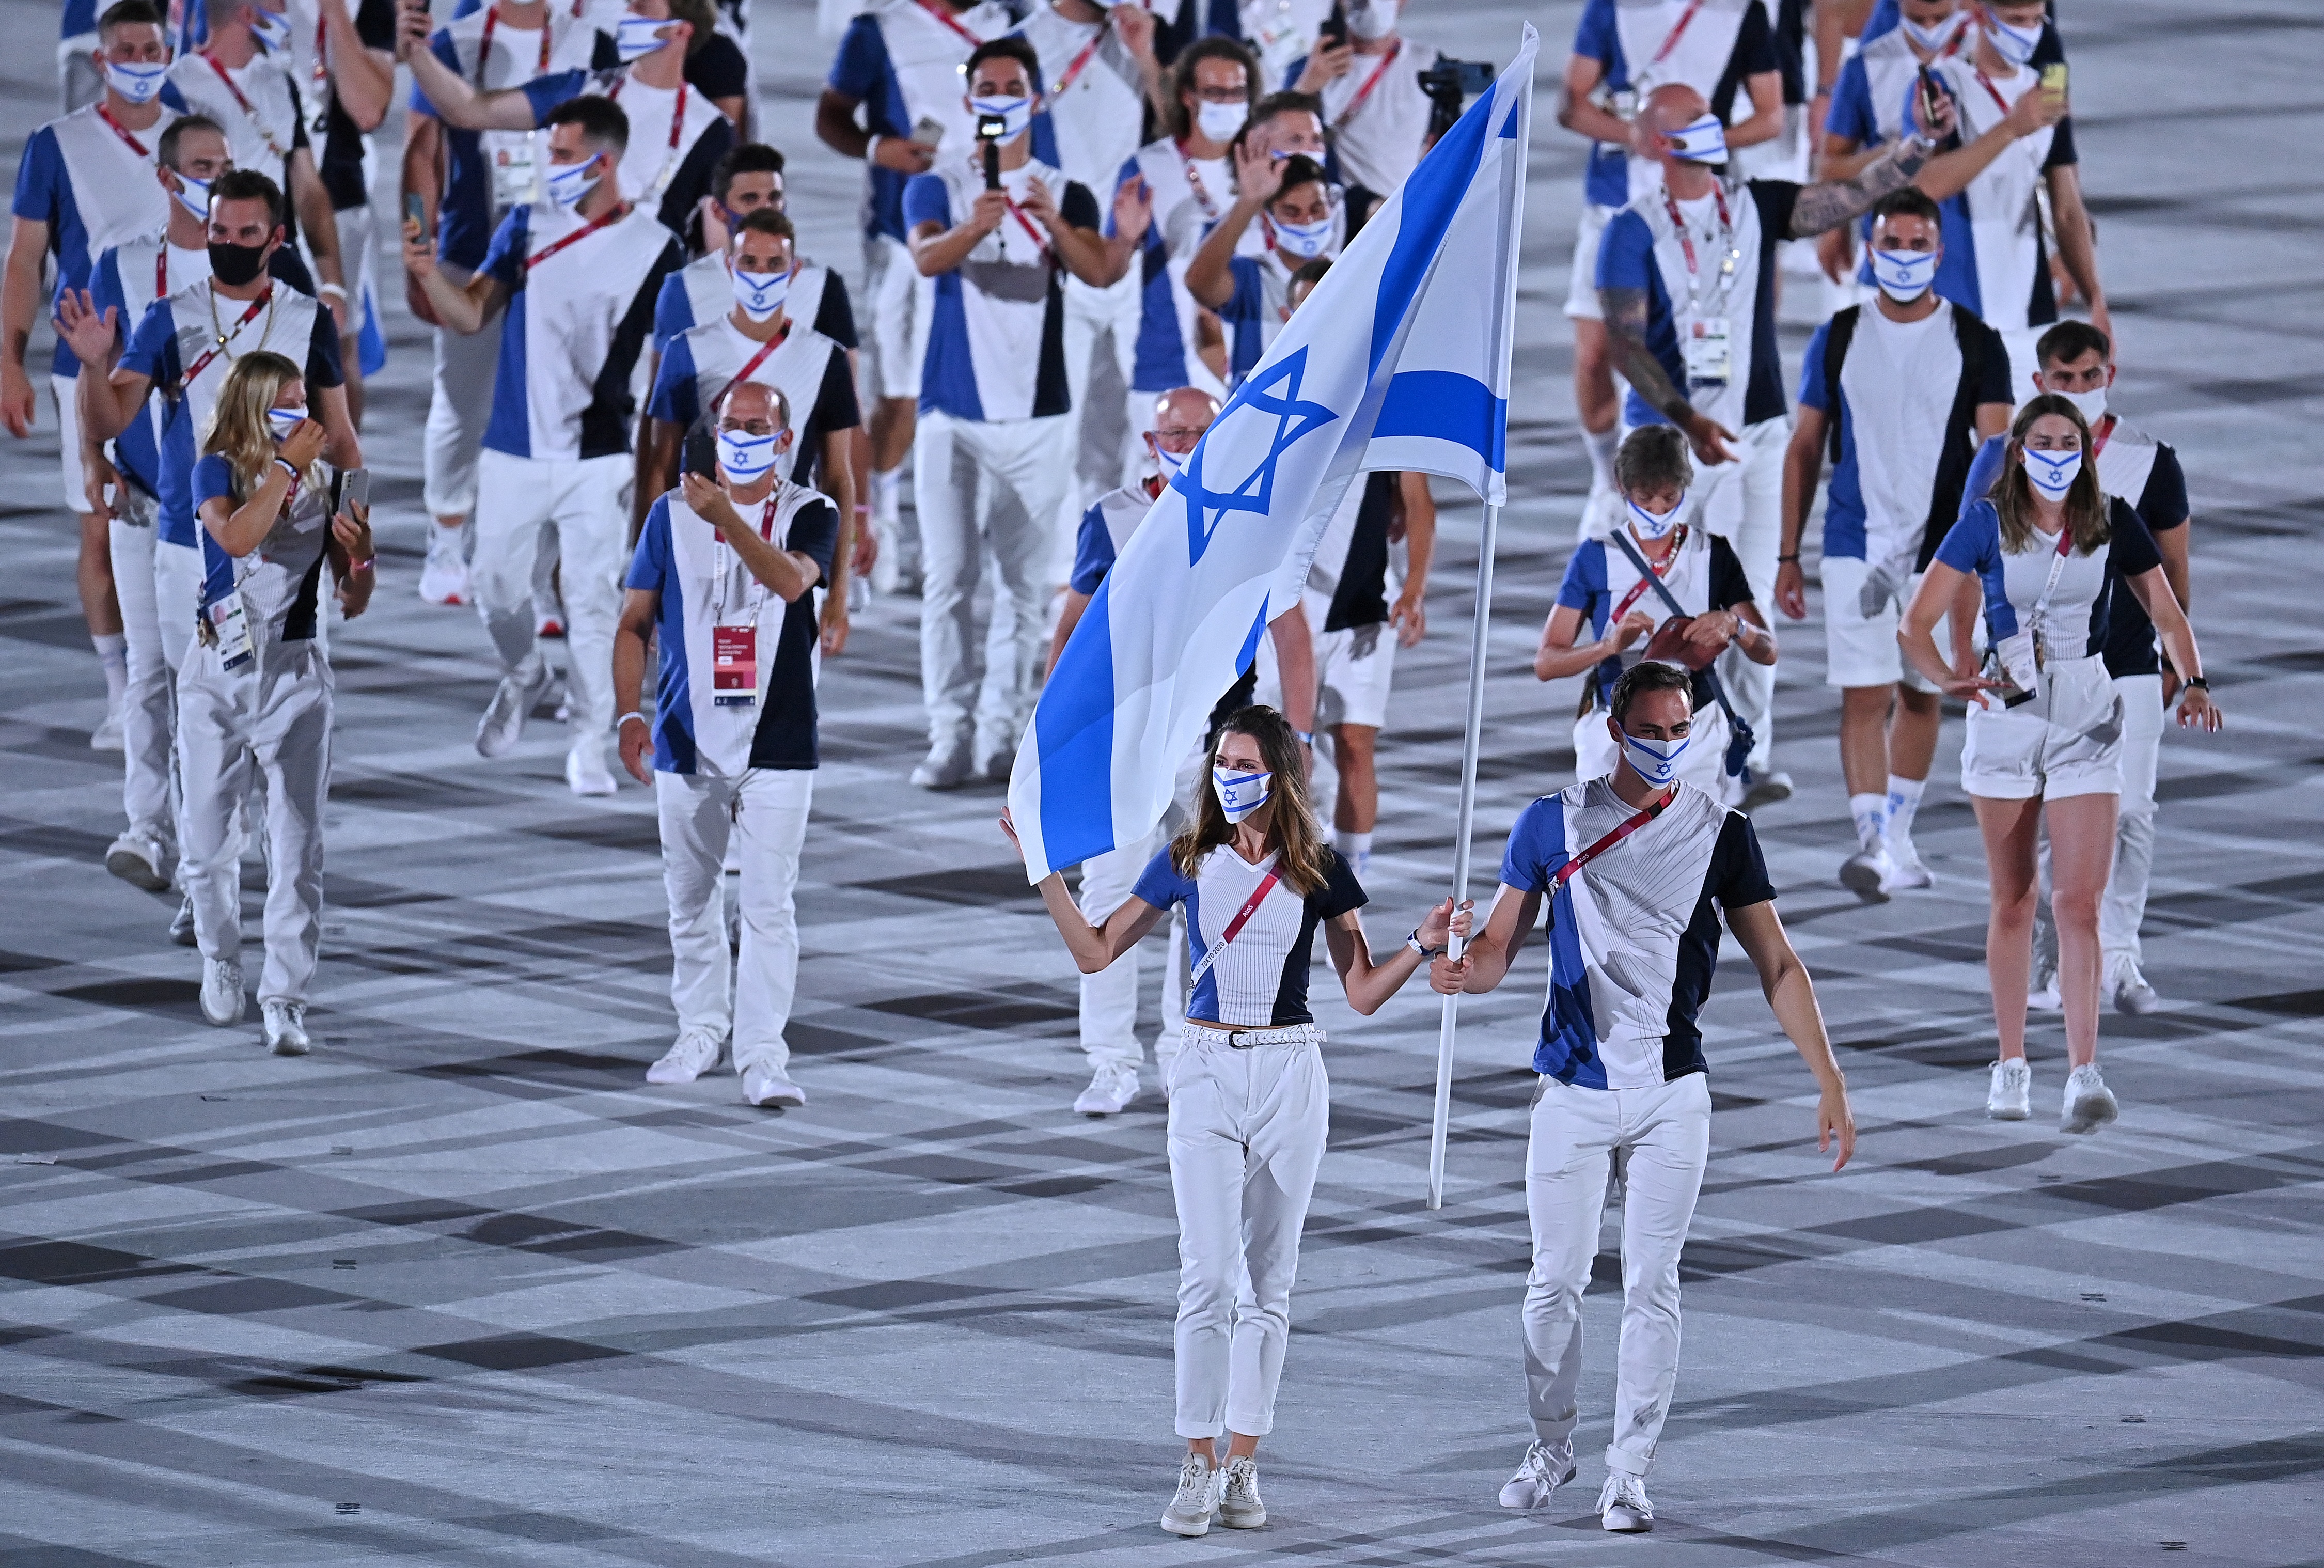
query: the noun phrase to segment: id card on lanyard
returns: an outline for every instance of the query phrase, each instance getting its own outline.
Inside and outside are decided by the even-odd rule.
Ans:
[[[755,706],[759,696],[758,622],[768,590],[754,576],[743,595],[744,620],[737,624],[724,622],[724,598],[730,574],[724,536],[719,534],[714,549],[715,593],[711,630],[714,706],[719,707]],[[770,493],[763,507],[760,529],[762,540],[770,542],[778,493]]]
[[[205,640],[217,650],[224,669],[234,670],[250,662],[254,652],[249,625],[241,595],[236,587],[203,608]]]
[[[1726,309],[1739,278],[1741,249],[1734,241],[1734,226],[1723,189],[1714,185],[1712,193],[1720,221],[1720,258],[1707,288],[1694,243],[1676,204],[1666,189],[1664,194],[1666,214],[1680,244],[1689,276],[1687,312],[1681,319],[1680,345],[1689,386],[1725,386],[1733,379],[1732,320]]]

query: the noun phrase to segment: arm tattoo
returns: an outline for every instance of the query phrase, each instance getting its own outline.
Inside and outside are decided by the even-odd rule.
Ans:
[[[1795,199],[1787,237],[1807,237],[1839,226],[1869,209],[1882,196],[1910,184],[1926,161],[1927,153],[1921,143],[1912,140],[1899,144],[1889,155],[1866,167],[1850,180],[1821,182],[1803,189]]]
[[[1670,381],[1665,369],[1646,345],[1648,299],[1646,290],[1636,288],[1610,288],[1599,291],[1603,316],[1610,338],[1616,366],[1643,400],[1675,422],[1692,409],[1686,398]]]

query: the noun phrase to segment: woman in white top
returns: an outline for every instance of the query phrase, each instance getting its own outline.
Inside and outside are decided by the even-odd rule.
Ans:
[[[1160,1524],[1181,1536],[1264,1524],[1253,1455],[1271,1427],[1302,1224],[1325,1144],[1329,1090],[1306,992],[1314,936],[1320,925],[1351,1007],[1370,1015],[1446,943],[1453,911],[1446,899],[1385,963],[1372,960],[1358,912],[1367,896],[1317,822],[1308,797],[1300,741],[1280,712],[1259,705],[1238,710],[1216,739],[1211,783],[1188,826],[1148,863],[1131,897],[1097,926],[1082,915],[1058,872],[1042,879],[1038,889],[1081,971],[1103,971],[1183,902],[1194,973],[1180,1049],[1168,1069],[1168,1151],[1181,1231],[1181,1271],[1176,1333],[1176,1432],[1188,1442],[1176,1492]],[[1214,1448],[1222,1434],[1230,1440],[1223,1470]]]
[[[2002,475],[1988,500],[1969,506],[1945,537],[1899,628],[1905,656],[1947,695],[1970,702],[1961,770],[1983,836],[1993,892],[1986,952],[1999,1044],[1987,1111],[1995,1118],[2021,1121],[2030,1113],[2030,1071],[2024,1055],[2025,994],[2038,884],[2036,843],[2045,819],[2049,836],[2070,1068],[2061,1130],[2086,1133],[2116,1118],[2118,1106],[2095,1065],[2100,970],[2098,912],[2111,867],[2121,776],[2122,706],[2103,663],[2112,596],[2126,588],[2151,616],[2173,667],[2188,676],[2179,723],[2213,732],[2221,726],[2190,625],[2164,576],[2156,545],[2130,503],[2100,491],[2084,416],[2068,398],[2044,393],[2024,404],[2013,420]],[[1966,576],[1980,582],[1989,644],[1986,673],[1950,667],[1932,635]]]

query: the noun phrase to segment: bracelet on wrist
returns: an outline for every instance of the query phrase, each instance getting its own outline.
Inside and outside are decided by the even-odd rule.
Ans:
[[[320,297],[336,298],[344,303],[348,298],[347,291],[343,285],[330,282],[321,282],[317,285],[316,292]]]
[[[2190,678],[2185,678],[2182,684],[2189,689],[2199,689],[2208,693],[2210,688],[2210,684],[2205,676],[2199,674]]]
[[[1314,736],[1313,732],[1295,730],[1295,737],[1303,744],[1313,747],[1314,742]]]
[[[300,479],[299,470],[286,459],[278,457],[273,459],[274,464],[290,479],[295,483]]]
[[[1443,952],[1443,948],[1431,948],[1421,941],[1418,927],[1414,928],[1405,945],[1416,953],[1425,962]]]
[[[1779,554],[1776,558],[1779,564],[1791,563],[1797,563],[1801,558],[1799,552],[1795,551],[1786,554]]]
[[[642,712],[632,711],[621,715],[616,725],[617,733],[621,726],[633,720],[651,727]]]
[[[375,565],[375,556],[349,562],[349,572],[361,572],[373,570]]]
[[[878,134],[868,136],[863,157],[867,164],[877,164],[877,148],[883,138]]]

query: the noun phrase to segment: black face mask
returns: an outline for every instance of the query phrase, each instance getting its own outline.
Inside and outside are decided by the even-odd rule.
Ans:
[[[207,246],[215,280],[232,288],[246,285],[259,277],[264,267],[268,247],[264,245],[239,245],[213,243]]]

